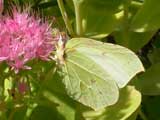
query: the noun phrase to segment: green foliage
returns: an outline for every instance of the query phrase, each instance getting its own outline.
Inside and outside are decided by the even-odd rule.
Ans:
[[[138,110],[138,108],[141,102],[141,94],[136,90],[132,87],[130,86],[127,87],[120,90],[120,97],[118,102],[113,106],[107,107],[107,108],[100,111],[87,111],[87,109],[84,113],[83,111],[83,116],[88,120],[130,120],[136,116],[137,116],[137,112],[134,111]],[[100,114],[95,114],[97,113],[102,113]],[[130,116],[133,114],[135,116]]]
[[[73,2],[72,4],[72,0],[67,0],[67,3],[70,4],[74,5],[75,18],[75,22],[74,23],[76,26],[76,34],[79,36],[85,36],[95,38],[102,38],[106,36],[110,33],[118,26],[121,21],[121,18],[123,14],[121,11],[123,4],[125,0],[121,0],[117,1],[116,0],[112,1],[105,1],[105,0],[98,2],[100,1],[94,0],[73,0]],[[73,6],[69,5],[72,7],[74,7]]]
[[[143,100],[144,98],[143,102],[144,110],[145,110],[147,114],[146,115],[149,120],[159,120],[160,116],[159,118],[160,111],[159,110],[160,104],[159,100],[160,102],[160,96],[144,96]]]
[[[0,63],[0,71],[1,75],[0,80],[0,120],[54,120],[52,119],[59,120],[159,120],[160,94],[160,37],[159,33],[160,23],[160,17],[159,0],[27,0],[4,0],[4,8],[0,18],[1,19],[3,15],[10,13],[13,8],[12,6],[17,5],[19,10],[29,5],[33,11],[38,15],[52,23],[51,26],[59,29],[59,34],[66,33],[65,37],[61,36],[57,42],[55,50],[52,54],[52,60],[43,62],[39,60],[33,60],[28,63],[32,68],[32,70],[23,70],[16,74],[3,62]],[[25,94],[20,93],[18,86],[20,82],[24,82],[28,86]],[[57,19],[52,20],[53,17]],[[143,65],[145,66],[145,73]],[[134,54],[131,50],[135,52]]]
[[[141,8],[135,16],[132,21],[131,29],[133,29],[139,32],[149,31],[153,31],[159,29],[160,25],[159,21],[160,19],[160,10],[158,5],[160,1],[158,0],[145,0],[143,7]]]
[[[158,63],[153,65],[148,69],[147,69],[145,73],[141,75],[136,78],[135,83],[136,84],[138,89],[145,95],[159,95],[160,93],[160,85],[159,87],[160,83],[160,79],[159,81],[160,75],[159,73],[160,69],[160,63]]]
[[[136,52],[140,49],[143,48],[141,47],[148,43],[155,33],[155,31],[152,32],[145,32],[141,33],[135,32],[129,32],[128,35],[128,44],[127,44],[130,49]],[[115,35],[115,39],[118,44],[123,45],[125,41],[124,42],[125,37],[124,39],[123,34],[122,32],[116,32]]]

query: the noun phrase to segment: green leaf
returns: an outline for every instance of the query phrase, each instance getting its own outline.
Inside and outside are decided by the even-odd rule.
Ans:
[[[160,116],[159,118],[160,113],[160,109],[159,111],[160,105],[160,101],[159,103],[160,99],[160,96],[145,96],[143,99],[143,108],[145,109],[145,113],[148,119],[149,120],[159,120]]]
[[[122,21],[121,19],[123,15],[123,12],[120,12],[116,14],[114,14],[107,12],[98,12],[96,8],[88,8],[88,10],[86,11],[83,11],[84,15],[83,18],[84,16],[83,27],[84,36],[86,36],[92,38],[99,39],[103,38],[107,36],[115,30],[121,22]],[[83,10],[87,9],[85,8],[83,8]]]
[[[156,32],[157,31],[147,32],[143,32],[141,33],[137,32],[133,32],[129,31],[127,37],[128,35],[128,45],[127,47],[132,50],[136,52],[142,48],[143,46],[147,44]],[[114,36],[117,43],[121,45],[123,45],[125,41],[125,39],[123,35],[122,31],[118,31],[120,32],[115,32]]]
[[[147,56],[148,56],[149,59],[152,64],[155,64],[160,62],[160,48],[154,48],[153,51],[149,52]]]
[[[97,113],[101,111],[87,111],[83,113],[84,118],[86,118],[88,120],[135,120],[135,119],[137,115],[137,110],[139,107],[141,103],[141,96],[140,92],[137,91],[134,87],[128,86],[126,87],[120,91],[120,96],[119,100],[115,105],[108,107],[104,110],[100,110],[103,111],[102,113],[98,115]]]
[[[135,112],[128,118],[125,120],[137,120],[138,110]]]
[[[24,120],[25,118],[26,111],[26,107],[22,108],[20,108],[16,110],[15,111],[13,115],[13,118],[11,119],[16,120]]]
[[[108,11],[113,13],[114,12],[118,12],[123,9],[123,4],[128,0],[117,0],[119,1],[115,0],[100,0],[102,1],[94,0],[71,0],[76,4],[82,4],[80,3],[86,4],[86,6],[90,7],[91,6],[98,9],[96,10],[100,12],[101,11]]]
[[[44,91],[43,94],[45,97],[46,98],[51,102],[57,105],[54,109],[56,108],[57,113],[58,111],[57,117],[59,117],[55,120],[64,120],[62,119],[67,120],[75,120],[75,111],[74,107],[75,108],[74,104],[75,104],[73,100],[69,97],[66,95],[54,92],[55,91]]]
[[[131,27],[131,29],[133,29],[139,32],[149,31],[153,31],[159,29],[160,27],[160,11],[159,7],[160,1],[158,0],[145,0],[144,3],[144,4],[140,10],[138,12],[133,19]]]
[[[148,95],[160,95],[160,63],[159,63],[152,65],[148,70],[147,68],[146,72],[139,76],[138,76],[136,80],[134,80],[134,84],[137,88],[138,89],[143,93],[141,94]]]
[[[107,0],[103,0],[99,1],[95,0],[66,0],[70,7],[72,3],[73,4],[75,9],[74,9],[76,21],[74,21],[77,35],[80,36],[86,36],[92,38],[96,38],[98,39],[106,37],[109,34],[115,30],[117,26],[121,23],[121,19],[123,15],[123,11],[122,11],[124,0],[111,0],[113,1]]]
[[[55,120],[53,119],[58,120],[65,120],[65,119],[62,115],[61,116],[55,108],[52,108],[48,106],[38,106],[33,112],[31,116],[30,120]]]
[[[57,109],[58,114],[62,115],[65,119],[66,120],[75,120],[75,105],[74,107],[75,102],[66,94],[64,84],[62,82],[62,78],[58,73],[58,72],[53,73],[52,70],[46,75],[47,83],[46,81],[43,87],[43,96],[49,100],[51,102],[56,104],[57,105],[56,109]],[[56,120],[58,120],[57,118]]]
[[[137,115],[137,110],[139,107],[141,103],[141,93],[134,88],[135,87],[128,86],[127,87],[121,90],[120,93],[120,98],[117,104],[112,106],[111,107],[106,109],[106,114],[104,115],[106,119],[103,120],[125,120],[130,118],[130,119],[134,117],[134,119]]]
[[[133,76],[134,76],[139,72],[143,71],[144,69],[140,61],[136,55],[132,52],[125,48],[118,45],[114,45],[112,44],[99,42],[91,39],[83,38],[76,38],[69,40],[66,46],[66,50],[65,52],[66,56],[65,60],[65,64],[63,67],[64,76],[64,80],[63,81],[66,87],[68,94],[74,99],[80,102],[85,105],[90,107],[96,110],[116,103],[118,99],[119,94],[118,93],[118,87],[121,88],[125,86],[130,80]]]
[[[132,31],[129,29],[131,24],[132,19],[133,19],[137,12],[141,7],[143,5],[142,2],[136,1],[131,1],[131,3],[129,5],[125,6],[125,10],[123,20],[123,24],[120,24],[119,29],[119,30],[113,33],[114,37],[116,41],[116,43],[121,44],[119,45],[125,46],[130,49],[136,52],[140,49],[146,44],[149,42],[149,41],[153,36],[156,32],[157,30],[154,31],[144,32],[141,33]]]
[[[66,95],[64,84],[62,83],[62,79],[63,79],[61,75],[59,75],[61,74],[57,72],[59,71],[55,71],[51,70],[50,71],[46,76],[46,78],[47,82],[43,83],[44,87],[43,85],[44,88],[42,89],[46,89],[53,93],[56,93],[54,92],[61,94]]]

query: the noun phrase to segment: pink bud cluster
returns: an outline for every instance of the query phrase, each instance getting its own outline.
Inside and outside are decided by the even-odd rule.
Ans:
[[[30,15],[26,12],[19,12],[15,10],[12,17],[8,16],[1,17],[0,20],[0,62],[4,61],[14,69],[16,73],[21,69],[32,69],[28,66],[26,66],[26,63],[31,60],[35,58],[39,58],[43,60],[48,60],[49,54],[53,51],[56,40],[53,35],[52,36],[53,31],[50,26],[47,22],[42,22],[42,20],[38,19],[33,16]]]

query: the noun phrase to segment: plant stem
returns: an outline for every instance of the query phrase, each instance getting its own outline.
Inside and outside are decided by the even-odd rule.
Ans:
[[[142,119],[143,120],[148,120],[144,113],[143,114],[142,110],[139,110],[139,114]]]
[[[73,36],[74,36],[74,32],[73,31],[72,26],[69,19],[66,11],[63,3],[63,0],[57,0],[60,11],[62,15],[64,21],[67,29],[70,35]]]
[[[129,23],[128,19],[129,9],[128,11],[129,2],[128,2],[124,4],[124,12],[123,25],[124,26],[123,29],[123,44],[122,45],[126,47],[130,46],[129,45]]]
[[[30,106],[28,106],[26,113],[24,117],[24,120],[30,120],[30,117],[33,111],[38,105],[35,103]]]
[[[0,111],[0,118],[3,120],[7,120],[6,113],[4,111]]]
[[[10,114],[8,120],[13,120],[13,117],[15,113],[18,109],[19,108],[11,108],[13,109]]]
[[[83,32],[82,21],[81,10],[80,9],[81,3],[79,2],[74,2],[75,11],[76,21],[76,31],[78,36],[82,36]]]

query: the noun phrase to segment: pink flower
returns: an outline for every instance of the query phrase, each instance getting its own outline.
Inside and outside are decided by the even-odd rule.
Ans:
[[[28,87],[27,83],[23,82],[20,82],[18,85],[18,90],[21,94],[25,94],[27,92],[28,88]]]
[[[53,31],[49,24],[46,22],[42,22],[42,20],[41,19],[37,19],[33,16],[30,15],[26,12],[19,12],[15,10],[13,13],[13,17],[8,16],[4,16],[0,21],[0,61],[6,61],[8,65],[9,65],[17,72],[21,69],[29,69],[31,68],[25,65],[28,61],[29,61],[36,58],[39,58],[43,60],[48,60],[48,58],[50,54],[54,49],[54,44],[55,44],[57,40],[55,39],[56,37],[52,35]]]

